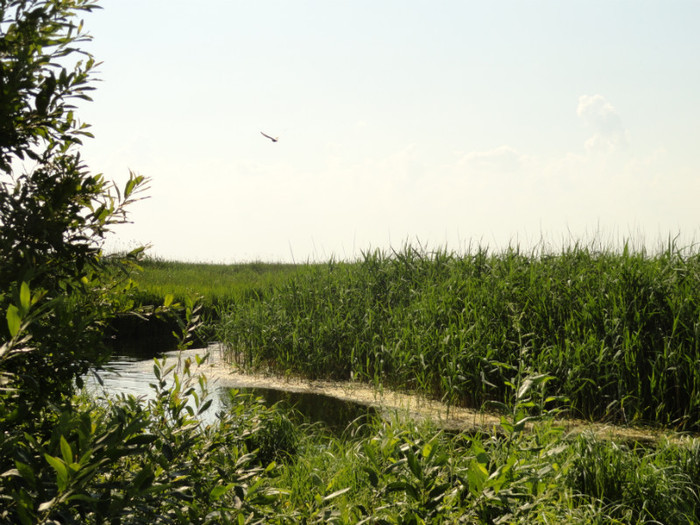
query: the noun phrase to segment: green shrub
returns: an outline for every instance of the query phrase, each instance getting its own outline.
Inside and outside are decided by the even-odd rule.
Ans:
[[[88,126],[79,122],[74,114],[73,100],[89,98],[96,61],[78,47],[90,38],[76,19],[79,14],[97,8],[93,0],[12,0],[3,2],[0,11],[0,177],[0,307],[7,324],[0,324],[0,336],[4,344],[0,359],[3,375],[21,395],[6,391],[1,393],[6,416],[16,423],[23,420],[28,424],[40,416],[42,408],[67,398],[88,368],[104,362],[108,355],[102,341],[105,322],[117,312],[130,310],[132,306],[123,292],[131,286],[126,270],[136,253],[118,260],[103,257],[99,248],[111,226],[126,221],[126,209],[138,198],[146,179],[133,173],[121,191],[106,182],[101,175],[90,175],[77,150],[84,138],[89,137]]]
[[[276,496],[266,479],[275,466],[249,446],[253,443],[265,443],[265,454],[275,455],[268,440],[272,424],[282,416],[258,403],[236,399],[236,410],[222,413],[211,423],[205,424],[201,418],[211,404],[204,376],[197,375],[195,369],[204,361],[197,356],[196,362],[189,358],[172,365],[164,360],[155,362],[154,398],[145,403],[131,395],[104,399],[100,405],[89,399],[53,409],[54,423],[50,434],[43,438],[23,434],[0,440],[0,453],[15,466],[0,477],[0,522],[5,523],[220,523],[236,522],[239,516],[262,521],[269,516]]]

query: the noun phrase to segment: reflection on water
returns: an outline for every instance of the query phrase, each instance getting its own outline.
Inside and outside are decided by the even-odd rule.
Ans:
[[[233,389],[222,386],[219,390],[219,397],[225,404],[231,391],[236,390],[242,393],[262,398],[267,406],[278,403],[283,407],[292,409],[291,414],[292,419],[299,419],[294,416],[301,416],[301,422],[315,423],[320,422],[335,432],[341,432],[353,421],[365,416],[378,414],[376,409],[362,404],[345,401],[337,398],[316,393],[298,392],[293,392],[275,389],[261,388],[237,388]]]
[[[214,419],[216,413],[227,408],[231,390],[261,398],[268,407],[278,402],[284,407],[293,409],[291,416],[301,415],[305,422],[320,422],[335,432],[342,432],[349,423],[363,416],[376,413],[376,409],[359,403],[350,402],[317,393],[295,392],[266,388],[253,388],[227,383],[223,386],[211,385],[212,404],[207,413],[205,419]],[[150,384],[155,383],[154,366],[153,360],[128,356],[115,356],[99,374],[100,381],[91,373],[84,379],[88,391],[96,395],[106,394],[110,395],[129,394],[146,399],[153,399],[156,395]],[[169,352],[167,365],[174,364],[177,358],[177,352]]]
[[[155,378],[153,371],[153,360],[126,356],[114,356],[112,360],[106,365],[103,371],[89,373],[85,379],[87,390],[98,395],[103,393],[115,395],[122,394],[129,394],[150,398],[154,397],[154,392],[148,383],[155,383]],[[99,381],[95,376],[99,376]]]

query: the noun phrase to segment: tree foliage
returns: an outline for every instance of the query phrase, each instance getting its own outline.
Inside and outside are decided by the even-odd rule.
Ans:
[[[75,382],[91,365],[100,364],[107,355],[101,340],[105,321],[116,312],[131,307],[118,292],[130,286],[128,278],[120,278],[115,261],[102,255],[101,246],[111,226],[127,221],[126,208],[138,198],[146,180],[133,172],[122,191],[107,182],[101,174],[91,174],[78,152],[83,139],[90,136],[87,125],[76,119],[76,101],[89,100],[97,64],[91,55],[79,47],[90,39],[78,17],[97,8],[95,0],[1,0],[0,7],[0,228],[0,307],[9,321],[0,331],[5,341],[1,355],[4,381],[11,381],[14,390],[5,394],[5,409],[11,419],[30,419],[41,407],[58,402],[72,391]]]
[[[101,405],[74,395],[86,371],[109,358],[104,338],[106,324],[118,313],[138,313],[126,292],[133,286],[129,271],[141,250],[119,257],[106,257],[101,249],[110,227],[127,221],[126,211],[146,187],[146,178],[132,173],[121,190],[87,168],[79,153],[80,142],[91,134],[75,115],[75,100],[89,100],[97,63],[79,46],[90,39],[78,17],[97,8],[95,0],[0,0],[0,315],[0,523],[217,523],[266,518],[253,504],[272,498],[259,478],[270,470],[251,452],[276,423],[261,406],[242,407],[207,426],[200,419],[212,401],[207,399],[206,378],[192,374],[193,361],[183,360],[178,368],[155,362],[155,398],[145,404],[134,397],[108,398]],[[178,317],[181,349],[197,323],[196,307],[188,299]],[[175,308],[171,294],[156,312]]]
[[[83,32],[82,23],[76,21],[76,13],[88,12],[96,8],[95,0],[53,1],[23,0],[3,0],[0,4],[0,17],[2,26],[0,79],[2,91],[0,102],[0,169],[10,173],[14,158],[44,161],[56,151],[64,154],[75,144],[81,144],[80,138],[89,134],[86,127],[74,117],[72,99],[89,99],[91,74],[96,64],[90,55],[78,49],[77,45],[88,40],[90,36]]]

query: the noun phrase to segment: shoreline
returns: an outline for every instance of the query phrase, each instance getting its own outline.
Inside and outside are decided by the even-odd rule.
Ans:
[[[228,363],[223,359],[221,346],[213,343],[210,347],[168,352],[164,355],[169,358],[178,356],[187,357],[209,354],[208,360],[194,373],[203,372],[212,386],[228,388],[251,388],[274,389],[297,393],[318,394],[375,408],[384,414],[420,420],[428,419],[444,430],[455,431],[496,433],[500,427],[501,415],[468,408],[449,406],[439,401],[429,399],[422,395],[397,392],[386,388],[378,388],[368,383],[344,381],[309,380],[294,376],[286,376],[270,373],[248,373],[240,371],[235,364]],[[675,441],[685,438],[698,439],[697,435],[665,429],[646,429],[641,427],[617,425],[565,418],[553,420],[554,425],[563,428],[565,435],[576,435],[589,431],[599,438],[651,444],[665,437]]]

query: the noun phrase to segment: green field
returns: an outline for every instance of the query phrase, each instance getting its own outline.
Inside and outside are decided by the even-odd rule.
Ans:
[[[140,302],[148,304],[160,304],[166,294],[173,294],[178,301],[183,301],[186,296],[198,297],[203,307],[210,311],[215,311],[216,307],[264,298],[274,287],[283,283],[302,267],[297,265],[256,262],[232,265],[168,261],[156,258],[147,258],[140,263],[141,269],[134,277],[139,286]]]
[[[331,437],[319,430],[276,428],[281,443],[295,443],[278,462],[275,478],[266,481],[284,492],[267,511],[281,522],[396,523],[560,523],[693,523],[700,519],[700,450],[697,439],[682,437],[676,430],[698,431],[700,371],[700,257],[696,251],[669,248],[656,254],[576,246],[558,253],[522,253],[515,249],[495,254],[483,249],[463,256],[442,251],[427,253],[408,247],[393,253],[371,252],[358,261],[293,266],[268,264],[206,265],[147,260],[137,282],[155,298],[167,291],[199,294],[213,312],[209,327],[248,371],[270,370],[313,378],[362,381],[442,399],[449,403],[502,411],[502,423],[493,435],[448,434],[426,424],[368,422],[349,428],[344,438]],[[552,424],[563,413],[598,421],[653,426],[661,436],[655,444],[616,443],[586,434],[573,438]]]
[[[635,422],[695,431],[700,428],[700,261],[699,253],[672,249],[653,255],[628,251],[597,251],[584,247],[574,247],[557,254],[524,254],[515,249],[493,255],[484,250],[461,256],[443,252],[425,253],[409,248],[390,254],[375,252],[354,263],[331,262],[293,273],[257,300],[230,303],[221,310],[218,335],[242,365],[254,370],[267,367],[308,377],[341,380],[354,379],[422,393],[458,405],[479,407],[488,401],[506,402],[518,377],[547,375],[539,395],[566,400],[557,404],[577,417],[621,423]]]

